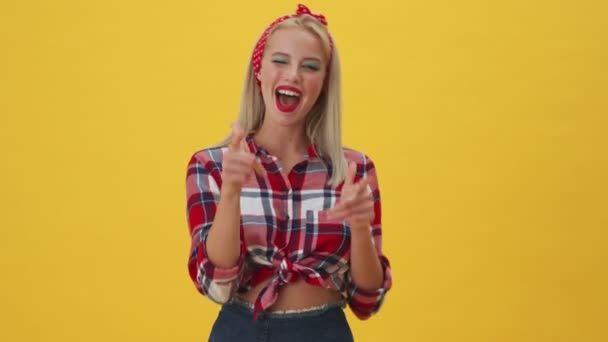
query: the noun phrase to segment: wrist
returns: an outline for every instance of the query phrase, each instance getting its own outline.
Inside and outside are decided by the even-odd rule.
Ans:
[[[351,233],[352,235],[363,236],[369,236],[371,229],[371,228],[370,224],[359,222],[355,223],[352,223],[350,226]]]
[[[226,200],[227,201],[231,201],[240,200],[240,196],[241,190],[238,186],[233,185],[229,183],[224,183],[224,186],[221,187],[220,192],[220,199]]]

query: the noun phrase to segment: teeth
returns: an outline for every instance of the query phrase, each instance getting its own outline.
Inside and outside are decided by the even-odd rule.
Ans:
[[[277,92],[280,94],[288,96],[297,97],[301,96],[299,95],[301,94],[292,91],[281,89],[280,88]]]

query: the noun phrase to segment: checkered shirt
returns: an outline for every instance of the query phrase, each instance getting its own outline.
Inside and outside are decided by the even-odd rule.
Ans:
[[[302,279],[309,284],[337,290],[342,295],[355,315],[361,319],[366,319],[378,311],[392,283],[389,261],[381,250],[381,203],[376,170],[373,163],[365,154],[347,148],[343,149],[346,160],[357,162],[357,173],[355,181],[366,176],[369,181],[369,190],[373,195],[375,218],[371,225],[370,235],[380,260],[384,275],[383,287],[373,291],[357,287],[350,274],[350,226],[345,222],[328,219],[325,211],[335,205],[340,196],[343,183],[333,188],[327,184],[332,171],[331,166],[318,155],[314,145],[310,145],[304,160],[293,167],[289,174],[285,174],[278,160],[248,136],[246,140],[248,147],[266,171],[263,176],[252,176],[242,189],[240,199],[241,216],[240,235],[240,256],[236,265],[227,269],[214,265],[208,257],[205,245],[207,234],[212,225],[220,195],[223,154],[227,151],[227,147],[217,147],[201,150],[193,155],[187,167],[186,188],[187,214],[191,243],[188,264],[189,274],[199,292],[220,304],[228,302],[236,292],[244,293],[260,283],[272,279],[259,294],[255,304],[256,313],[270,307],[277,299],[280,286]]]

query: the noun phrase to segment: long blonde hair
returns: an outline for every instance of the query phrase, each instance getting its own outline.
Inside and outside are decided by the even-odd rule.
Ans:
[[[346,169],[346,163],[343,153],[341,135],[341,93],[340,66],[338,54],[335,43],[331,41],[326,28],[316,19],[308,15],[290,18],[276,25],[270,33],[269,37],[276,30],[287,27],[298,27],[308,30],[318,37],[327,55],[330,60],[324,86],[316,102],[306,117],[305,132],[311,143],[315,145],[319,154],[332,168],[332,174],[327,184],[334,187],[343,181]],[[249,60],[241,98],[240,110],[238,122],[247,134],[255,133],[262,126],[265,110],[264,101],[259,87],[256,82],[251,59]],[[231,134],[219,145],[228,145],[232,138]]]

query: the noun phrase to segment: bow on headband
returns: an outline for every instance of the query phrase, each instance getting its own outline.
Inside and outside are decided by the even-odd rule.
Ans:
[[[319,21],[324,25],[327,26],[327,22],[325,18],[322,14],[313,14],[305,5],[299,4],[296,12],[296,16],[301,16],[299,15],[307,14],[315,18]]]
[[[269,35],[273,28],[278,24],[290,18],[297,17],[304,15],[308,15],[313,17],[326,27],[328,25],[325,17],[321,14],[313,14],[305,5],[299,4],[295,14],[289,15],[284,16],[277,19],[273,22],[267,27],[258,41],[254,49],[252,56],[252,60],[253,68],[256,79],[257,84],[260,85],[259,76],[260,71],[261,67],[261,61],[266,43]],[[328,34],[330,42],[330,48],[333,48],[333,43],[331,38]]]

